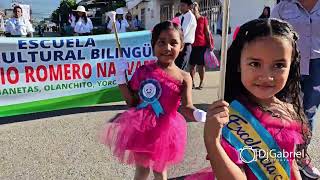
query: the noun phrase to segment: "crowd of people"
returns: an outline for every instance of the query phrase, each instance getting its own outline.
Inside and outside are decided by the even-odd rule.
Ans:
[[[4,30],[7,37],[32,37],[36,31],[40,37],[44,36],[44,33],[47,28],[39,25],[34,29],[31,24],[29,20],[25,19],[22,15],[23,14],[21,6],[15,6],[13,10],[13,17],[6,21]],[[59,28],[61,32],[61,35],[66,36],[80,36],[93,35],[93,31],[94,27],[91,20],[88,16],[88,14],[84,6],[79,6],[69,14],[69,18],[67,23],[64,23],[61,29]],[[141,19],[140,21],[137,15],[133,18],[130,12],[125,12],[123,8],[117,8],[116,11],[117,15],[117,19],[116,26],[119,32],[127,32],[143,30]],[[105,33],[113,33],[114,31],[112,24],[110,20],[107,15],[106,22],[106,26]],[[54,26],[52,32],[57,32]]]
[[[209,27],[207,18],[205,16],[201,16],[199,10],[200,8],[198,3],[191,0],[182,0],[180,4],[180,9],[181,15],[173,19],[173,22],[176,22],[181,25],[181,29],[183,30],[184,38],[184,45],[183,49],[179,54],[179,55],[174,63],[182,70],[189,71],[192,79],[192,88],[202,90],[204,83],[205,69],[206,69],[205,65],[205,61],[204,54],[207,49],[213,50],[213,42],[210,36],[211,32]],[[200,84],[196,87],[194,83],[195,69],[197,67],[199,74],[200,80]]]

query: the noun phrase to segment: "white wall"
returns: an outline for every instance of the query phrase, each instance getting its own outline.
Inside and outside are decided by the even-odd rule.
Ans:
[[[276,0],[230,0],[230,25],[232,29],[232,32],[229,36],[228,40],[230,45],[232,39],[232,35],[236,26],[239,26],[246,22],[259,17],[261,14],[264,6],[268,6],[272,9],[276,2]],[[160,5],[169,0],[151,0],[148,2],[142,2],[136,7],[135,7],[129,11],[134,15],[138,14],[141,20],[141,15],[140,13],[142,8],[145,8],[146,21],[145,28],[151,30],[156,24],[160,22]],[[215,43],[215,49],[219,51],[221,44],[221,36],[214,35]],[[180,1],[172,0],[175,7],[178,7]]]
[[[230,45],[232,41],[232,37],[235,27],[240,26],[245,23],[251,20],[258,18],[261,14],[263,10],[264,6],[268,6],[272,9],[276,3],[276,0],[230,0],[230,24],[232,31],[230,35],[228,37],[228,41]],[[221,44],[221,36],[217,35],[214,35],[215,43],[215,48],[216,50],[220,50]]]
[[[272,9],[276,1],[277,0],[231,0],[230,5],[230,22],[232,27],[238,26],[243,24],[248,21],[252,20],[259,17],[261,14],[263,10],[264,6],[268,6]]]
[[[149,15],[149,17],[147,13],[146,20],[146,29],[150,29],[149,30],[153,29],[154,26],[160,22],[160,0],[151,0],[148,4],[149,10],[150,8]]]
[[[144,2],[140,3],[135,7],[129,10],[133,15],[134,18],[136,14],[137,16],[138,14],[139,20],[143,19],[141,17],[141,9],[145,8],[145,23],[144,25],[147,30],[151,30],[154,26],[156,24],[160,22],[160,15],[159,17],[160,11],[160,0],[153,0],[149,2]]]

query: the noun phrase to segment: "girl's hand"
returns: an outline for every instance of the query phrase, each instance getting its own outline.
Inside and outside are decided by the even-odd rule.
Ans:
[[[204,136],[205,140],[213,141],[217,140],[220,141],[221,131],[224,125],[228,123],[229,119],[229,112],[228,108],[229,104],[225,101],[221,100],[219,100],[210,105],[207,112],[206,121],[204,128]]]
[[[127,83],[126,78],[126,71],[128,68],[128,63],[126,59],[122,58],[119,58],[115,60],[114,63],[116,71],[116,75],[115,78],[118,84],[125,84]]]
[[[116,12],[115,11],[111,11],[107,13],[107,14],[111,21],[111,23],[116,22]]]

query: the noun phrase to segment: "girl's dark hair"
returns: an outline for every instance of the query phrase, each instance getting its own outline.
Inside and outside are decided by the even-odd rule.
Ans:
[[[297,47],[297,42],[298,38],[297,34],[293,29],[291,25],[284,21],[276,19],[257,19],[250,21],[241,26],[239,31],[235,39],[228,50],[227,57],[227,61],[225,85],[225,95],[224,97],[227,102],[231,102],[233,100],[238,98],[242,95],[248,96],[250,94],[243,85],[241,81],[241,72],[239,71],[240,65],[240,60],[242,51],[245,45],[256,40],[260,38],[272,36],[283,38],[289,41],[292,45],[292,60],[288,77],[287,81],[284,87],[280,92],[275,95],[279,100],[292,104],[298,118],[301,123],[302,127],[302,133],[304,137],[305,142],[308,142],[311,134],[310,130],[309,130],[307,121],[304,113],[300,94],[301,90],[300,81],[300,54]]]
[[[184,38],[183,33],[181,29],[181,26],[177,24],[170,21],[165,21],[158,24],[153,28],[152,32],[152,36],[151,43],[153,49],[159,37],[161,32],[163,31],[170,30],[174,30],[178,31],[179,35],[180,35],[180,39],[182,43],[184,42]]]
[[[88,20],[87,21],[88,17],[87,19],[87,14],[85,13],[84,12],[82,17],[84,18],[85,24],[86,24]],[[76,21],[74,22],[78,22],[79,18],[80,20],[80,15],[79,17],[78,13],[76,13]]]
[[[259,18],[269,18],[271,13],[271,11],[270,7],[266,6],[265,6],[263,10],[261,16],[260,14]],[[266,8],[268,12],[268,15],[265,15],[264,12]]]
[[[17,9],[20,9],[22,13],[22,8],[21,7],[17,5],[18,6],[14,6],[13,11],[14,12],[16,12]]]

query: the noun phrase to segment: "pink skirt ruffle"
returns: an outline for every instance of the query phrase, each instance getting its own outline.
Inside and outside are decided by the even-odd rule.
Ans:
[[[140,110],[136,110],[136,108],[131,108],[119,116],[112,122],[107,124],[101,136],[101,141],[109,147],[114,155],[119,159],[119,161],[126,164],[142,166],[146,168],[150,168],[157,172],[161,172],[165,170],[167,166],[181,162],[183,160],[187,138],[186,132],[187,128],[186,122],[182,115],[177,112],[172,113],[168,115],[163,115],[156,119],[155,115],[151,108],[148,108]]]

